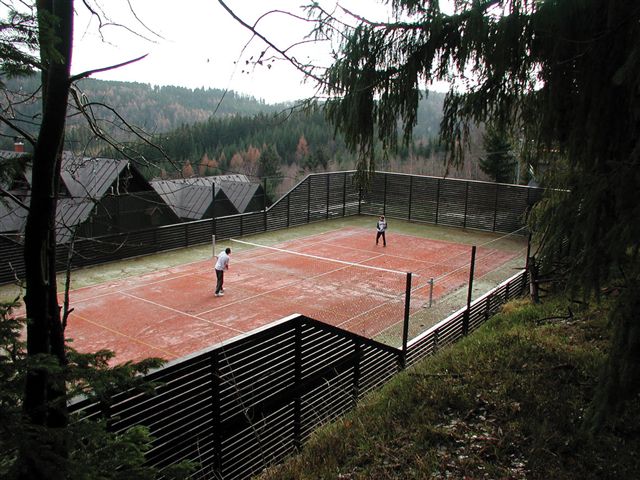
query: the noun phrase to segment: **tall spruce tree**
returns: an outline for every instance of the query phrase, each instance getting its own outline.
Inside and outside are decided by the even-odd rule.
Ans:
[[[456,0],[454,13],[443,13],[437,0],[388,0],[395,14],[395,21],[375,22],[353,15],[355,27],[314,5],[307,11],[317,24],[316,35],[336,33],[340,46],[320,86],[328,97],[327,112],[352,149],[360,153],[359,178],[365,184],[375,169],[374,144],[378,137],[387,149],[397,143],[399,123],[406,139],[410,139],[423,84],[441,80],[453,82],[444,104],[441,138],[448,147],[450,162],[462,159],[470,125],[489,121],[501,126],[509,126],[537,147],[537,160],[545,160],[552,171],[560,172],[548,186],[563,189],[540,203],[531,223],[540,236],[543,255],[548,259],[562,259],[568,267],[566,285],[575,292],[599,295],[604,284],[613,281],[620,287],[611,318],[615,334],[606,370],[589,419],[592,426],[599,426],[607,414],[640,389],[640,201],[640,95],[640,3],[626,0]]]
[[[484,156],[479,159],[479,165],[482,171],[491,177],[495,182],[508,183],[513,183],[516,177],[515,173],[516,163],[513,154],[511,144],[505,133],[494,127],[488,127],[483,136],[483,145],[485,152]]]

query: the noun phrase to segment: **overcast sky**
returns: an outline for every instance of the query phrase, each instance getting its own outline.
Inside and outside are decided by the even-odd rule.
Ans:
[[[270,67],[249,67],[244,63],[252,56],[257,56],[264,48],[264,44],[257,38],[247,45],[252,36],[251,32],[234,20],[216,0],[103,0],[100,4],[108,18],[148,38],[142,38],[121,27],[109,25],[102,29],[104,42],[97,33],[97,22],[91,19],[81,2],[76,2],[75,44],[72,73],[101,68],[124,62],[141,55],[149,54],[143,61],[113,71],[97,74],[93,78],[112,80],[134,81],[156,85],[174,85],[192,88],[225,88],[253,96],[271,103],[308,97],[315,93],[311,84],[302,85],[303,75],[286,62],[276,62]],[[309,24],[281,14],[272,14],[259,23],[257,29],[283,50],[296,41],[300,41],[309,30]],[[278,9],[304,15],[300,7],[307,0],[226,0],[227,5],[249,24],[253,24],[258,17],[269,10]],[[340,2],[359,14],[386,20],[383,8],[377,0],[345,0]],[[297,47],[289,52],[304,61],[309,60],[322,65],[328,64],[328,47],[316,45]],[[330,8],[335,7],[335,0],[325,0],[318,2]],[[137,19],[129,7],[129,2],[134,9]]]

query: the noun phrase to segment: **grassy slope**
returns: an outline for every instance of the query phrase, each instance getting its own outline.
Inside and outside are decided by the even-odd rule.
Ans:
[[[612,425],[594,438],[581,433],[581,419],[591,397],[607,344],[607,329],[602,312],[606,305],[575,314],[571,319],[541,319],[567,316],[567,304],[559,298],[537,307],[524,301],[512,303],[480,330],[461,342],[399,375],[381,391],[370,396],[349,416],[315,433],[300,455],[264,474],[261,479],[429,479],[640,479],[640,399],[626,406]]]

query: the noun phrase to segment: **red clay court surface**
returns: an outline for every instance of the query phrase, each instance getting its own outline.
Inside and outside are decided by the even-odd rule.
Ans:
[[[214,297],[215,279],[213,258],[143,275],[70,291],[71,305],[74,309],[69,318],[66,334],[76,349],[87,352],[108,349],[116,352],[115,362],[134,361],[149,357],[159,357],[170,360],[185,356],[270,323],[294,313],[300,313],[371,338],[403,319],[406,275],[318,260],[311,255],[404,272],[413,271],[411,312],[417,311],[428,301],[430,277],[435,277],[434,298],[455,290],[468,281],[470,246],[392,233],[388,235],[388,247],[375,246],[375,231],[352,227],[285,242],[274,247],[303,253],[308,256],[286,254],[278,250],[258,248],[232,251],[229,271],[225,272],[225,296]],[[512,259],[516,253],[478,247],[475,274],[480,276]],[[217,248],[228,246],[235,247],[233,242],[222,242]]]

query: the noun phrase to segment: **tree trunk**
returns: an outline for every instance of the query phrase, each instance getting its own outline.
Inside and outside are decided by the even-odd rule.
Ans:
[[[36,428],[31,435],[32,444],[20,450],[19,476],[26,479],[53,478],[64,478],[67,453],[65,435],[68,418],[64,369],[66,362],[64,335],[57,296],[56,275],[56,236],[55,225],[58,189],[60,181],[60,165],[68,98],[73,32],[73,0],[37,0],[41,60],[43,65],[42,79],[43,91],[43,117],[33,157],[31,202],[26,224],[24,253],[26,274],[27,354],[36,364],[30,365],[26,380],[24,403],[24,412]],[[37,364],[37,359],[46,354],[54,360],[54,369]]]
[[[530,293],[530,297],[533,303],[539,303],[539,294],[538,271],[538,267],[535,260],[535,257],[529,257],[527,264],[528,264],[529,275]]]

